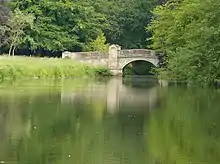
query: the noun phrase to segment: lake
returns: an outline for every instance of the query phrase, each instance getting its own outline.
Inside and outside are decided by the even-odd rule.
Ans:
[[[0,163],[11,164],[128,164],[220,164],[220,90],[209,88],[178,86],[160,87],[155,79],[135,78],[131,78],[124,79],[118,78],[94,80],[85,78],[84,79],[62,80],[50,80],[46,81],[40,80],[9,82],[4,83],[0,85]]]

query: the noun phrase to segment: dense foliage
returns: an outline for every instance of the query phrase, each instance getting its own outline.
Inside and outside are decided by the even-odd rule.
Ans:
[[[158,6],[154,11],[155,18],[152,22],[149,28],[152,33],[153,48],[166,53],[165,62],[166,68],[161,69],[159,72],[164,77],[186,80],[190,82],[212,83],[219,79],[220,73],[220,46],[219,42],[220,38],[220,0],[214,0],[204,1],[196,0],[183,0],[179,1],[169,1],[162,6]]]
[[[5,34],[5,29],[3,27],[7,22],[7,21],[9,17],[9,11],[5,4],[7,4],[3,1],[1,1],[0,4],[0,46],[1,48],[4,44],[5,46],[5,40],[7,40],[4,34]]]
[[[14,8],[18,7],[24,12],[31,13],[35,15],[34,29],[27,29],[26,34],[24,41],[24,48],[29,48],[33,50],[44,50],[53,51],[76,50],[84,50],[86,44],[95,39],[101,32],[103,22],[105,22],[105,18],[100,14],[96,12],[92,6],[85,2],[80,3],[71,1],[60,1],[44,0],[38,1],[34,0],[30,1],[22,0],[23,1],[13,1],[12,5]]]
[[[9,6],[12,12],[17,8],[25,14],[32,14],[35,18],[33,29],[27,28],[25,30],[25,36],[22,40],[22,44],[18,47],[25,53],[32,54],[44,54],[48,52],[52,53],[64,51],[81,51],[94,50],[94,48],[103,49],[109,44],[118,44],[125,48],[144,48],[146,45],[146,38],[150,36],[148,32],[144,29],[149,22],[152,14],[150,12],[155,4],[156,6],[155,0],[120,0],[116,1],[112,0],[65,0],[61,1],[57,0],[13,0],[15,1],[10,1]],[[98,41],[102,41],[102,45],[93,45],[101,42]],[[104,44],[102,40],[106,41]]]
[[[116,43],[120,45],[124,48],[141,48],[145,47],[146,43],[146,38],[150,36],[148,32],[145,31],[145,27],[150,21],[152,8],[156,5],[156,0],[116,0],[118,1],[110,0],[99,0],[99,4],[102,4],[96,8],[103,11],[100,12],[103,13],[107,19],[107,26],[104,30],[105,33],[109,42],[112,43]]]
[[[7,20],[8,14],[8,10],[6,6],[5,7],[5,3],[1,2],[0,3],[0,25],[3,25]]]

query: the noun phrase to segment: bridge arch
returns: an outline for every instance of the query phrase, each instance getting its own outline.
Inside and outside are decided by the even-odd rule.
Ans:
[[[156,67],[158,67],[158,63],[159,63],[158,59],[152,58],[130,58],[128,59],[120,59],[119,62],[119,69],[122,70],[123,70],[124,67],[133,62],[138,61],[144,61],[152,64]]]

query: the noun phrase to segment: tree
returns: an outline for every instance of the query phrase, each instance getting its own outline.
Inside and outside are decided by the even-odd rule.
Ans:
[[[6,24],[3,26],[1,26],[1,28],[4,33],[4,35],[8,35],[8,44],[10,45],[9,52],[9,56],[12,54],[14,57],[14,52],[18,45],[22,43],[24,35],[24,29],[29,26],[31,27],[33,25],[34,17],[33,15],[29,14],[25,14],[21,11],[19,9],[15,9],[15,11],[10,14],[10,17]]]
[[[0,2],[0,47],[6,44],[7,44],[8,39],[6,35],[5,34],[6,30],[5,32],[5,28],[3,28],[7,22],[7,21],[9,18],[9,11],[5,3],[6,2]]]
[[[166,60],[166,67],[159,70],[160,75],[181,80],[185,80],[189,82],[197,82],[209,84],[216,82],[220,77],[220,18],[220,13],[219,9],[220,5],[220,1],[216,0],[205,1],[195,0],[185,0],[173,1],[169,0],[166,4],[157,7],[154,11],[154,18],[151,24],[148,28],[152,33],[152,48],[162,51],[166,53],[165,62]]]
[[[11,2],[12,9],[17,7],[25,13],[29,13],[33,14],[36,18],[34,22],[35,26],[31,29],[25,31],[26,35],[25,42],[22,47],[36,51],[47,50],[52,52],[61,51],[81,51],[85,50],[86,45],[96,38],[102,31],[102,27],[106,19],[100,14],[95,12],[94,8],[88,3],[83,1],[76,2],[78,1],[65,0],[67,1],[53,0],[40,0],[42,1],[34,0],[30,1],[22,0],[15,0]]]
[[[90,2],[92,6],[93,5],[97,12],[103,13],[105,16],[107,21],[104,30],[107,40],[110,43],[115,43],[120,45],[124,48],[142,48],[146,47],[146,37],[149,37],[150,35],[148,31],[145,31],[145,28],[150,21],[151,17],[152,16],[151,11],[156,4],[156,0],[116,0],[118,1],[112,0],[96,0]]]
[[[0,25],[5,24],[6,20],[7,22],[8,16],[8,9],[5,5],[4,3],[0,3]]]
[[[87,49],[90,51],[108,52],[106,51],[108,51],[109,44],[106,43],[106,39],[104,35],[104,33],[101,33],[94,41],[90,42]]]
[[[25,0],[14,0],[10,2],[11,9],[19,8],[24,13],[32,13],[35,17],[33,29],[25,29],[25,35],[24,42],[19,47],[20,49],[29,50],[35,53],[41,54],[46,51],[48,51],[52,53],[64,51],[85,51],[91,42],[95,41],[100,34],[104,33],[107,43],[118,44],[125,48],[144,48],[146,43],[146,37],[150,37],[150,33],[145,31],[145,27],[150,21],[152,15],[151,11],[157,3],[157,0],[79,0],[67,0],[63,1],[57,0],[33,0],[29,1]]]
[[[156,0],[97,0],[67,0],[63,1],[55,0],[43,0],[39,1],[35,0],[30,1],[24,0],[15,0],[11,2],[12,9],[17,7],[25,13],[32,13],[36,17],[33,29],[25,31],[26,37],[26,42],[21,47],[25,49],[30,49],[35,51],[46,50],[53,52],[60,51],[84,51],[89,44],[93,41],[103,32],[105,35],[108,43],[120,44],[123,48],[141,48],[145,47],[146,39],[149,35],[149,33],[145,31],[145,27],[149,22],[152,15],[150,11],[151,11],[154,5],[156,5]]]

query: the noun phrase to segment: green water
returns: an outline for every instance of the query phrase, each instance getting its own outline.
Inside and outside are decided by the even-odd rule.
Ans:
[[[0,163],[11,164],[127,164],[220,164],[220,91],[215,89],[204,89],[193,87],[187,88],[183,86],[179,87],[160,87],[151,81],[128,79],[130,80],[113,79],[97,81],[92,81],[88,79],[75,79],[77,80],[55,81],[41,81],[37,80],[31,82],[23,81],[7,84],[0,85]]]

